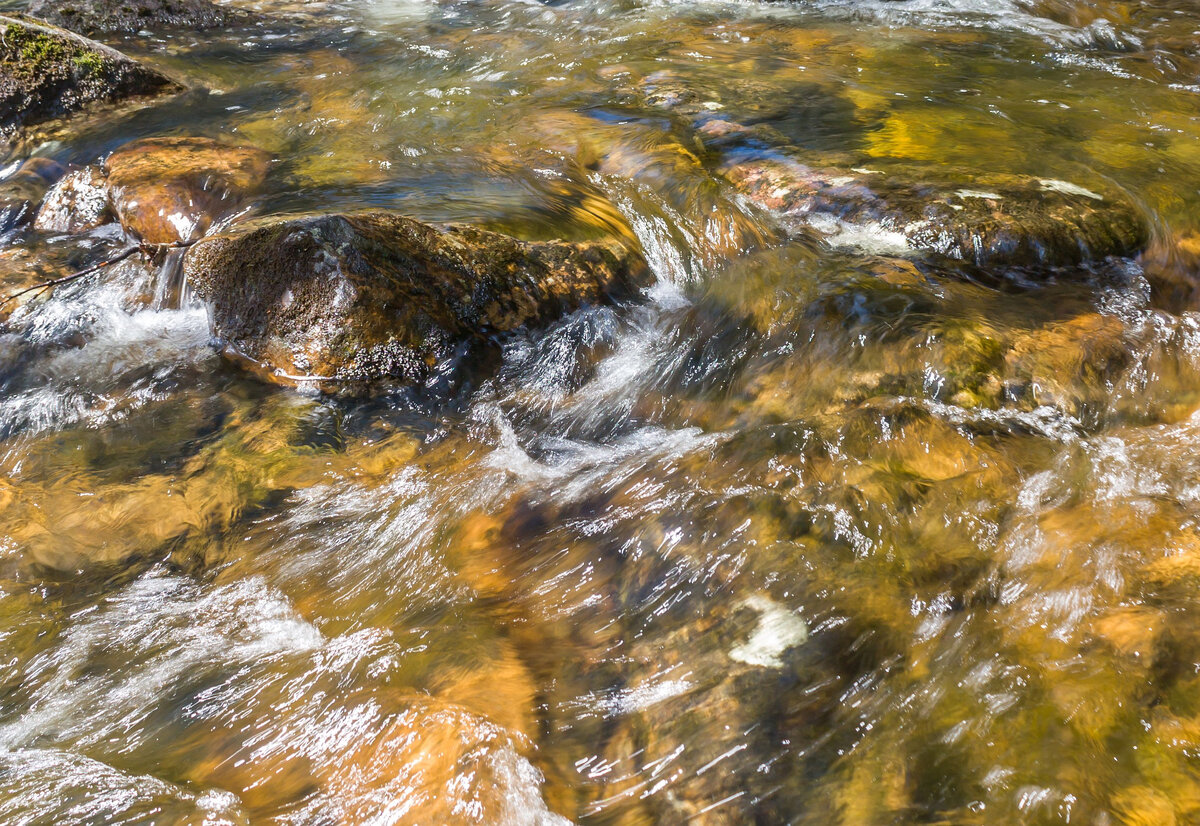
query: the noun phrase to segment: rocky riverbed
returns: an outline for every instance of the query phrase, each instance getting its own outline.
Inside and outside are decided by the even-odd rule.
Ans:
[[[1200,408],[1200,12],[1185,3],[868,0],[655,3],[368,0],[0,0],[0,788],[2,823],[413,824],[1189,824],[1200,818],[1198,415]]]

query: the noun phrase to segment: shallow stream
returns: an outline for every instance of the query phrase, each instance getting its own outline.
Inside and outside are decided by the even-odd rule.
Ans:
[[[469,221],[530,239],[624,237],[643,248],[657,279],[641,301],[584,311],[504,341],[500,363],[447,394],[412,392],[361,399],[268,385],[222,359],[210,343],[205,308],[163,290],[132,311],[117,274],[77,282],[17,312],[0,332],[0,822],[7,824],[957,824],[1200,824],[1200,312],[1200,9],[1193,2],[882,0],[800,2],[260,0],[276,22],[255,30],[119,37],[108,42],[189,82],[184,96],[82,122],[13,150],[85,166],[133,138],[190,134],[261,146],[276,158],[254,214],[389,208],[426,221]],[[722,162],[653,91],[661,88],[770,133],[788,153],[879,174],[902,168],[952,178],[961,170],[1032,175],[1060,186],[1125,191],[1152,229],[1145,254],[1046,273],[978,266],[906,252],[872,226],[792,233],[716,173]],[[6,285],[23,283],[30,255],[71,270],[123,246],[113,224],[83,235],[11,232],[0,255]]]

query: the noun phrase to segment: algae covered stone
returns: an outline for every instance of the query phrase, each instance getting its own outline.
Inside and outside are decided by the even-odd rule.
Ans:
[[[819,168],[785,157],[737,158],[726,163],[721,171],[734,186],[756,204],[850,240],[861,238],[865,228],[874,244],[937,253],[979,265],[1070,266],[1138,252],[1150,238],[1146,222],[1130,202],[1114,191],[1097,192],[1070,182],[1015,175],[970,175],[951,181],[943,171],[925,175],[903,171],[898,174]]]
[[[583,305],[628,296],[650,281],[650,272],[640,253],[615,242],[523,242],[502,234],[460,225],[434,227],[386,211],[271,220],[199,241],[185,256],[185,274],[196,294],[209,303],[212,330],[230,355],[248,360],[279,382],[314,382],[327,389],[386,380],[404,383],[423,382],[473,349],[490,346],[499,335],[526,325],[546,323]]]
[[[180,86],[164,74],[136,62],[119,52],[70,32],[28,19],[0,16],[3,35],[0,39],[0,138],[11,139],[21,128],[68,115],[95,103],[110,103],[181,90]]]
[[[55,24],[89,36],[112,33],[135,33],[146,29],[175,28],[203,30],[246,24],[252,21],[252,17],[244,12],[220,6],[206,0],[34,0],[29,9],[30,14]]]

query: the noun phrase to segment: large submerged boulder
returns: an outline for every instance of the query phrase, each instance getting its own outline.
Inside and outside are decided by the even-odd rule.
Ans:
[[[502,234],[462,225],[432,226],[390,213],[373,212],[267,221],[201,240],[186,253],[185,274],[195,293],[209,303],[213,333],[232,358],[245,360],[279,383],[310,383],[329,391],[381,382],[408,384],[426,382],[459,357],[493,344],[497,336],[527,325],[543,324],[582,306],[632,295],[652,278],[641,254],[615,242],[523,242]]]
[[[951,182],[943,181],[944,173],[930,173],[925,179],[861,169],[833,170],[808,166],[794,159],[778,157],[732,158],[721,170],[725,177],[752,201],[787,218],[822,229],[835,238],[878,246],[933,252],[981,265],[1072,266],[1113,256],[1133,255],[1148,243],[1148,226],[1133,204],[1114,191],[1097,192],[1069,182],[1014,175],[975,175]]]
[[[71,114],[95,103],[110,103],[181,90],[181,86],[160,72],[142,65],[119,52],[71,32],[23,18],[0,15],[0,139],[10,139],[22,128]]]
[[[932,164],[862,168],[876,160],[857,151],[835,151],[824,143],[820,129],[792,128],[797,106],[803,112],[802,123],[840,120],[839,130],[849,128],[853,113],[834,89],[812,84],[796,85],[797,100],[777,104],[768,97],[757,100],[750,82],[750,105],[725,106],[714,92],[664,70],[634,81],[626,80],[616,90],[638,105],[667,112],[691,129],[696,141],[713,157],[718,172],[748,200],[782,216],[792,227],[821,230],[833,243],[895,253],[935,253],[981,265],[1031,267],[1072,267],[1110,257],[1136,255],[1150,240],[1147,221],[1125,194],[1092,177],[1080,182],[1013,174],[980,174]]]
[[[29,9],[29,14],[59,26],[90,36],[104,34],[135,33],[141,31],[168,28],[203,30],[241,25],[251,22],[253,18],[245,12],[220,6],[208,0],[34,0]]]

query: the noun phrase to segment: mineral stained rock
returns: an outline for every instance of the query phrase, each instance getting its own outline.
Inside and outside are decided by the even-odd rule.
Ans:
[[[129,235],[145,243],[155,245],[194,241],[208,231],[214,222],[239,211],[267,177],[272,156],[256,147],[227,144],[203,137],[169,137],[137,140],[116,149],[100,167],[90,166],[73,171],[57,183],[45,197],[34,224],[40,230],[54,232],[77,232],[89,230],[115,217]]]

